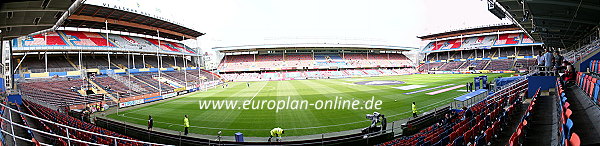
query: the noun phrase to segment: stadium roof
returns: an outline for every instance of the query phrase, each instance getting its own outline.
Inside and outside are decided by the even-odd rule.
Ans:
[[[241,52],[245,51],[270,50],[275,50],[308,49],[337,49],[360,50],[376,50],[403,51],[407,51],[416,50],[419,48],[409,47],[396,46],[382,45],[378,45],[356,44],[338,44],[316,43],[305,43],[301,44],[276,44],[254,45],[235,46],[221,47],[216,47],[212,49],[223,52]]]
[[[421,36],[416,36],[420,39],[425,40],[431,40],[447,38],[453,37],[457,37],[463,35],[469,35],[487,33],[508,31],[519,30],[519,29],[520,28],[513,24],[501,24],[497,25],[494,25],[486,26],[456,30],[433,34]]]
[[[579,1],[567,0],[496,0],[509,14],[509,18],[513,19],[514,22],[518,22],[524,31],[529,32],[532,38],[538,41],[543,41],[546,46],[564,48],[571,47],[588,35],[594,29],[600,25],[600,1],[596,0],[583,0]]]
[[[63,15],[72,5],[76,1],[72,0],[2,0],[0,3],[0,29],[4,40],[12,39],[18,37],[41,31],[52,28],[59,22]]]
[[[189,39],[194,39],[205,34],[175,23],[152,17],[114,8],[121,8],[117,7],[112,8],[93,5],[85,4],[75,11],[64,24],[65,27],[79,27],[86,28],[105,29],[105,21],[108,21],[108,29],[127,32],[157,36],[157,30],[160,30],[160,37],[178,40]]]

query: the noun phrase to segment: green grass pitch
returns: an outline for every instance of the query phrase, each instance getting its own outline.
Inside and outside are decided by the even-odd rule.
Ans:
[[[427,93],[451,87],[451,86],[408,95],[402,94],[413,91],[449,84],[463,85],[467,82],[472,82],[473,78],[483,74],[417,74],[413,75],[374,77],[335,79],[306,80],[250,82],[250,87],[246,87],[246,82],[231,82],[227,88],[218,87],[204,92],[191,93],[180,98],[151,105],[120,112],[119,115],[115,114],[108,115],[109,118],[141,125],[146,125],[148,115],[152,115],[155,122],[155,127],[159,128],[182,131],[183,115],[189,115],[191,124],[190,133],[216,135],[217,131],[222,130],[225,136],[231,136],[236,132],[242,132],[245,136],[258,137],[267,137],[269,130],[275,127],[280,127],[286,130],[286,136],[294,136],[326,133],[363,128],[371,124],[364,116],[376,111],[386,115],[389,122],[406,118],[410,116],[410,104],[415,101],[420,111],[426,111],[452,102],[453,98],[466,93],[456,90],[464,90],[465,87],[434,95],[427,95]],[[231,109],[211,110],[199,110],[199,100],[287,100],[288,96],[293,100],[305,100],[312,102],[319,100],[333,100],[337,96],[346,99],[354,99],[362,101],[370,100],[373,96],[376,100],[381,100],[382,104],[379,110],[372,109],[344,110],[323,109],[319,110],[309,107],[309,109],[293,110],[289,109],[276,112],[268,109],[256,110]],[[371,85],[350,85],[359,81],[374,81],[376,80],[394,80],[406,82],[404,84],[375,86]],[[392,88],[407,85],[427,85],[425,87],[409,90],[403,90]],[[487,74],[489,80],[501,76],[508,76],[508,74]]]

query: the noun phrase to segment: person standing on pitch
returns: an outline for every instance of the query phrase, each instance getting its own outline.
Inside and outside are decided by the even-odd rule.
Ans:
[[[415,102],[412,103],[412,108],[413,118],[416,118],[417,116],[417,110]]]
[[[284,130],[278,127],[273,129],[270,132],[270,139],[269,137],[268,142],[271,142],[271,139],[274,137],[276,137],[276,141],[279,142],[283,141],[282,140],[282,134],[284,134]]]
[[[466,86],[466,91],[469,92],[469,83],[467,81]]]
[[[474,87],[474,83],[472,82],[468,83],[470,84],[469,89],[470,87],[470,92],[473,92],[474,88],[473,85]]]
[[[184,135],[187,135],[189,131],[188,130],[190,126],[188,117],[186,114],[184,117],[184,121],[183,119],[184,123]]]
[[[148,124],[148,130],[151,131],[152,131],[153,125],[153,117],[152,119],[151,115],[149,115]]]

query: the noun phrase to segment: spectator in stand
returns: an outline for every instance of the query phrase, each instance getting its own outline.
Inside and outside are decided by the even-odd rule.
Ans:
[[[438,126],[441,126],[447,124],[447,123],[449,119],[449,114],[445,114],[443,118],[442,117],[438,123]]]
[[[466,120],[472,118],[473,114],[473,112],[469,109],[471,108],[464,107],[462,108],[465,112],[463,120]]]
[[[563,61],[563,66],[560,68],[564,68],[565,71],[563,75],[562,74],[561,79],[567,87],[573,85],[574,82],[577,77],[575,70],[575,69],[571,63],[567,61]]]
[[[544,61],[543,52],[541,51],[538,52],[537,61],[537,65],[539,66],[543,66],[544,65]]]
[[[561,70],[559,70],[559,69],[563,63],[564,57],[560,55],[559,51],[554,51],[554,65],[555,75],[558,76],[559,72],[561,72]]]
[[[554,57],[550,50],[548,49],[546,49],[546,52],[543,57],[544,59],[544,64],[545,68],[550,69],[552,66],[553,68],[553,63]]]
[[[562,55],[561,56],[559,51],[555,51],[554,54],[555,62],[554,62],[557,67],[561,65],[563,63],[564,59],[564,58]]]

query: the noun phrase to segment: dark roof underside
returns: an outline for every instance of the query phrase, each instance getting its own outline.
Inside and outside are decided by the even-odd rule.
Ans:
[[[583,0],[579,1],[569,0],[497,0],[510,14],[518,22],[524,27],[525,31],[530,32],[532,38],[538,41],[543,41],[546,46],[565,48],[574,46],[578,41],[583,39],[592,32],[592,30],[600,24],[600,0]],[[524,12],[529,12],[529,20],[523,21],[523,17],[526,16]],[[518,1],[524,1],[523,4]]]
[[[26,35],[53,27],[66,10],[72,5],[73,1],[69,0],[0,0],[0,29],[4,40],[10,39]]]
[[[176,40],[183,40],[184,35],[185,39],[196,38],[205,34],[186,27],[162,20],[138,14],[115,9],[91,5],[84,4],[62,25],[66,27],[74,27],[102,29],[105,29],[105,20],[108,20],[108,29],[113,30],[157,36],[157,29],[160,29],[160,37]]]
[[[519,29],[516,25],[510,24],[506,25],[503,25],[491,26],[474,28],[458,30],[445,32],[441,33],[433,34],[422,36],[418,36],[419,39],[426,40],[441,39],[450,37],[454,37],[464,35],[487,33],[500,31],[504,31],[517,30]]]

